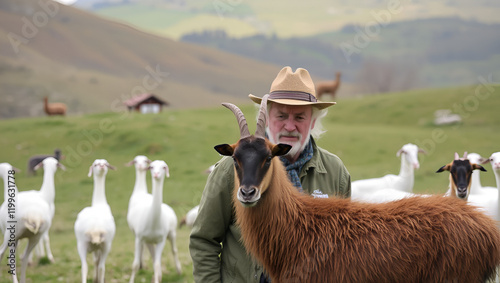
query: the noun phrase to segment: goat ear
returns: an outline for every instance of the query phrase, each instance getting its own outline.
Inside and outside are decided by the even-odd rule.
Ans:
[[[168,179],[170,177],[169,172],[169,168],[167,164],[164,168],[166,174],[165,175]]]
[[[479,164],[486,164],[490,162],[491,161],[493,160],[490,158],[480,158],[479,162],[481,163]]]
[[[111,165],[108,163],[106,163],[106,165],[109,169],[114,170],[116,170],[116,167]]]
[[[58,162],[57,165],[57,167],[63,170],[64,171],[66,171],[66,167],[61,163]]]
[[[275,145],[272,149],[272,155],[275,156],[280,156],[284,155],[288,153],[292,147],[291,145],[285,144],[280,143],[280,144]]]
[[[44,161],[40,162],[36,165],[35,165],[33,169],[36,170],[37,170],[43,167],[43,162]]]
[[[488,171],[482,166],[478,164],[474,163],[471,164],[473,170],[478,169],[481,171],[486,172]]]
[[[91,177],[92,175],[93,169],[93,165],[95,164],[92,164],[89,169],[88,177]]]
[[[403,153],[404,153],[406,152],[402,149],[400,149],[399,151],[398,149],[397,156],[398,157]]]
[[[130,167],[131,165],[135,164],[135,160],[133,160],[129,162],[124,164],[126,167]]]
[[[436,171],[436,173],[439,173],[445,171],[450,171],[451,166],[452,165],[448,164],[441,167],[441,168]]]
[[[217,145],[213,148],[220,154],[226,156],[232,156],[234,152],[234,147],[228,144],[219,144],[221,145]]]

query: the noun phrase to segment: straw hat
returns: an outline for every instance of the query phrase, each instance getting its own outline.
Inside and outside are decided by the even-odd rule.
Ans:
[[[288,105],[311,105],[321,109],[323,109],[336,104],[336,102],[322,102],[317,100],[314,84],[307,70],[302,68],[297,68],[295,73],[292,71],[291,67],[287,66],[282,69],[272,83],[270,90],[268,101]],[[251,94],[248,96],[256,103],[260,104],[262,99]]]

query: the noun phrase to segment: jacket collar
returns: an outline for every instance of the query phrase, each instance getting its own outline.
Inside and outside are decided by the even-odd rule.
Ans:
[[[316,172],[321,173],[327,173],[327,171],[320,156],[319,151],[320,150],[316,144],[315,140],[311,137],[311,140],[313,148],[313,157],[303,166],[302,170],[299,175],[299,177],[302,177],[306,175],[308,170],[311,168],[315,168]]]

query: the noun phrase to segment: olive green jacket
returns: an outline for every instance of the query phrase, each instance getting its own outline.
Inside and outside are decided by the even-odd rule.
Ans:
[[[240,241],[240,230],[236,225],[232,205],[232,193],[234,185],[234,171],[232,157],[223,157],[216,165],[213,171],[208,178],[200,204],[199,212],[190,236],[190,252],[193,263],[193,273],[195,282],[203,283],[218,282],[234,282],[238,283],[251,282],[259,282],[263,269],[247,253]],[[350,175],[340,158],[318,147],[313,141],[314,153],[312,159],[304,165],[299,175],[305,193],[311,194],[320,197],[326,197],[326,195],[334,195],[346,198],[350,197],[351,187]]]

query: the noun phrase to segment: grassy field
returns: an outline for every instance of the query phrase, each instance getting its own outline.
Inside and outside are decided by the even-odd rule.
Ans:
[[[91,202],[93,182],[87,175],[90,164],[97,158],[106,158],[118,171],[108,171],[106,183],[107,197],[115,218],[117,231],[106,266],[106,282],[127,282],[131,272],[134,238],[127,225],[126,210],[135,179],[135,169],[123,165],[139,154],[147,155],[151,159],[162,159],[168,163],[171,176],[164,184],[164,202],[173,207],[179,219],[191,208],[198,203],[207,177],[203,171],[218,160],[220,156],[212,149],[215,144],[235,142],[239,134],[233,113],[222,107],[206,109],[166,111],[158,115],[141,115],[136,113],[116,112],[80,116],[1,120],[0,125],[0,162],[8,162],[23,171],[15,175],[19,190],[39,189],[42,182],[41,172],[35,177],[26,177],[26,162],[31,155],[52,152],[56,147],[61,149],[66,158],[62,162],[68,170],[56,172],[56,212],[50,232],[52,249],[56,262],[52,264],[36,264],[27,269],[28,282],[78,282],[80,278],[80,265],[73,228],[77,213]],[[436,170],[453,159],[454,152],[476,152],[486,157],[500,149],[498,142],[500,138],[500,86],[483,86],[477,85],[453,89],[433,89],[338,100],[338,104],[332,107],[324,123],[327,133],[318,141],[319,145],[340,156],[351,173],[353,180],[399,172],[400,160],[395,156],[398,149],[406,143],[415,143],[428,151],[428,155],[420,155],[420,167],[415,176],[415,192],[444,193],[448,185],[448,174],[435,174]],[[189,229],[184,227],[177,230],[177,243],[183,270],[181,275],[176,274],[169,245],[163,251],[163,282],[193,282],[191,261],[188,249]],[[455,126],[437,127],[432,124],[434,110],[451,108],[464,116],[464,123]],[[136,282],[150,282],[152,275],[151,261],[147,255],[147,267],[139,273]],[[248,117],[250,130],[254,129],[255,107],[249,103],[240,107]],[[489,171],[481,174],[482,185],[496,186],[490,164],[484,166]],[[4,259],[0,265],[0,282],[10,282]],[[148,174],[148,186],[152,182]],[[89,274],[94,271],[91,265]]]

